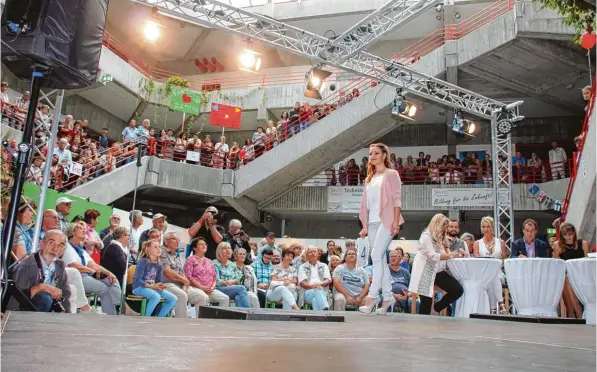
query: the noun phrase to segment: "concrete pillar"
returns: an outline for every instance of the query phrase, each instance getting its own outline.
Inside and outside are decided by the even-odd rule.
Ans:
[[[127,123],[134,119],[135,120],[139,120],[139,119],[147,107],[148,105],[148,101],[144,99],[141,99],[138,105],[133,113],[127,122]]]
[[[456,220],[460,222],[462,222],[461,219],[461,214],[459,209],[455,208],[449,208],[448,213],[448,218],[451,220]]]
[[[445,37],[445,48],[446,82],[457,85],[458,81],[458,54],[457,33],[458,29],[455,25],[459,22],[455,17],[455,11],[454,0],[444,0],[443,9],[443,18],[445,30],[444,39]],[[458,142],[458,138],[452,134],[450,130],[446,130],[447,135],[448,153],[451,154],[456,154],[456,146]],[[447,123],[451,123],[454,117],[455,111],[451,109],[447,111],[446,118]]]

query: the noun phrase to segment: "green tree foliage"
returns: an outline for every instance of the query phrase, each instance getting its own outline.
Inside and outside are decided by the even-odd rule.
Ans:
[[[578,43],[581,34],[588,28],[593,29],[595,28],[595,8],[594,1],[578,0],[536,0],[535,1],[541,3],[543,8],[554,10],[564,17],[563,23],[574,28],[576,32],[575,39]]]

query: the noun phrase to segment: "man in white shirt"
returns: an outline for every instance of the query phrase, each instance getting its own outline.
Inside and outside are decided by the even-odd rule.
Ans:
[[[58,162],[63,164],[66,165],[70,164],[72,161],[72,155],[71,151],[66,148],[69,144],[67,138],[63,138],[58,141],[58,147],[54,149],[54,155],[58,155],[59,159]]]
[[[305,289],[304,296],[304,301],[311,304],[313,310],[329,310],[328,293],[329,286],[332,280],[328,266],[322,263],[317,260],[318,254],[318,249],[313,246],[308,246],[306,254],[308,261],[300,266],[298,273],[298,281],[300,286]]]
[[[555,180],[559,178],[564,179],[566,176],[565,167],[566,169],[567,156],[565,150],[558,146],[558,143],[554,141],[552,144],[552,148],[549,152],[549,160],[551,169],[552,179]]]
[[[229,152],[229,147],[227,143],[226,145],[226,137],[222,135],[220,139],[221,141],[215,145],[215,150],[218,157],[218,162],[217,167],[220,168],[225,168],[226,164],[225,160],[228,152]]]
[[[142,214],[141,210],[133,210],[130,214],[129,218],[131,222],[131,230],[129,246],[131,253],[131,261],[136,262],[136,258],[138,255],[139,245],[139,241],[141,233],[139,229],[142,225],[144,220]]]

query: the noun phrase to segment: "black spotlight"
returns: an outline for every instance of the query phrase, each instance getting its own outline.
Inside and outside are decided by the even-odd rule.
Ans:
[[[333,73],[328,71],[323,70],[317,67],[313,67],[305,76],[306,89],[304,95],[304,96],[310,98],[321,100],[322,97],[319,91],[325,79],[329,77]]]

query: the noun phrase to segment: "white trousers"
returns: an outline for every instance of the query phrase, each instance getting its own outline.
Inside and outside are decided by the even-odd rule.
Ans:
[[[207,306],[210,299],[218,302],[220,306],[228,307],[229,303],[229,298],[223,293],[215,289],[209,297],[205,292],[200,289],[193,287],[189,287],[188,291],[186,292],[175,284],[171,283],[165,283],[167,290],[176,296],[178,300],[175,306],[175,318],[188,318],[187,307],[187,302],[195,307],[197,316],[199,311],[199,306]]]
[[[392,239],[391,232],[380,222],[378,223],[369,223],[368,228],[368,238],[371,251],[371,257],[373,265],[373,273],[372,282],[369,290],[368,297],[373,298],[378,298],[381,289],[384,301],[388,301],[393,297],[392,293],[391,278],[388,264],[386,258],[386,252]]]
[[[71,312],[75,313],[77,309],[89,304],[88,301],[83,284],[81,275],[78,269],[67,267],[65,269],[69,283],[72,292],[71,297]]]

